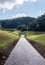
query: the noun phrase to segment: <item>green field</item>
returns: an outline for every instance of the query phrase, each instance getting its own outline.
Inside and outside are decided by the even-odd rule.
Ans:
[[[0,48],[2,48],[6,46],[8,44],[19,38],[19,31],[9,32],[11,31],[4,31],[0,30]]]
[[[30,39],[43,45],[45,45],[45,33],[43,32],[26,32],[26,38]]]
[[[29,31],[22,31],[24,32],[16,31],[13,32],[9,31],[4,31],[0,30],[0,48],[2,48],[9,44],[20,37],[18,36],[22,34],[26,35],[26,38],[30,39],[39,43],[43,45],[45,45],[45,33],[41,32],[37,32]]]

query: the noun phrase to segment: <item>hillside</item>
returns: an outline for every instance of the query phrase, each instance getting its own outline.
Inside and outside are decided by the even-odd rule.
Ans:
[[[15,40],[19,38],[19,31],[10,32],[8,31],[4,31],[0,30],[0,48],[6,47],[7,45],[11,43]]]
[[[35,31],[45,31],[45,15],[43,15],[37,18],[27,17],[15,18],[16,19],[3,20],[0,21],[0,28],[3,29],[15,29],[23,31],[28,31],[26,30],[30,31],[28,30]]]

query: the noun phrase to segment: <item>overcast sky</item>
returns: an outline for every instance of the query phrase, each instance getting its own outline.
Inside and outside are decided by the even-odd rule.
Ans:
[[[0,20],[3,19],[8,19],[18,17],[26,17],[24,16],[36,17],[40,16],[45,13],[45,0],[0,0]]]

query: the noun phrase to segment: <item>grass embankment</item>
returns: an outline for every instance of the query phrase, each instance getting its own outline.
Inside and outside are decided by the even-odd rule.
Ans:
[[[25,34],[27,39],[34,48],[45,58],[45,32],[35,32],[27,31],[29,32],[25,32],[27,33]]]
[[[0,48],[2,48],[6,46],[8,44],[19,38],[19,31],[9,32],[11,31],[4,31],[0,30]]]
[[[19,38],[19,33],[21,32],[17,31],[12,32],[8,31],[4,31],[0,30],[0,65],[4,65],[5,62],[13,49],[17,42]]]
[[[29,32],[24,32],[27,38],[39,43],[43,45],[45,45],[45,33],[43,32],[33,32],[27,31]]]

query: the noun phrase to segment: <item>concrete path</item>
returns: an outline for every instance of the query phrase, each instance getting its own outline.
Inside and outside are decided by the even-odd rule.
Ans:
[[[32,46],[24,37],[24,35],[22,35],[16,46],[11,53],[9,57],[4,65],[45,65],[45,59],[35,50]]]

